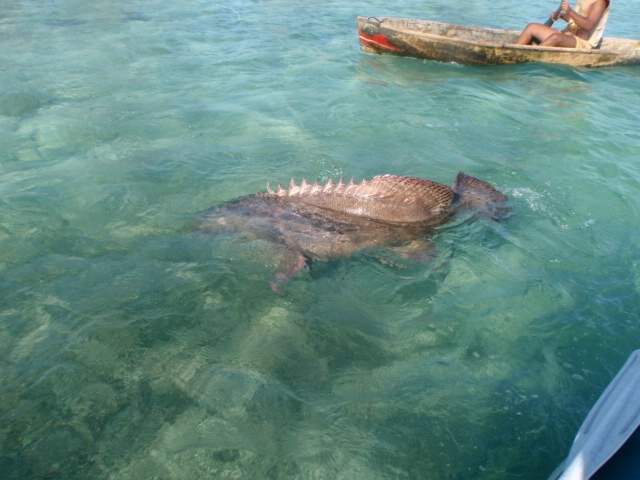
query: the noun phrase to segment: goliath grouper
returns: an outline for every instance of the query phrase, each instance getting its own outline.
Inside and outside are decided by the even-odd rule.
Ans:
[[[288,189],[267,187],[267,191],[243,197],[210,209],[196,216],[196,229],[203,232],[215,232],[228,231],[271,241],[283,247],[284,259],[274,273],[280,283],[290,278],[312,260],[332,260],[349,256],[358,251],[371,251],[379,249],[409,248],[416,251],[434,248],[425,237],[436,227],[452,219],[455,215],[472,210],[498,221],[506,210],[507,197],[488,183],[460,172],[457,176],[453,188],[426,179],[404,176],[380,175],[359,184],[328,181],[325,185],[303,181],[299,186],[293,179]],[[277,283],[271,283],[274,290],[279,291]]]

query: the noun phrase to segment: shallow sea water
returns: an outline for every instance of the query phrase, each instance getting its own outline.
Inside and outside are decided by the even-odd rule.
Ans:
[[[358,50],[356,15],[399,16],[517,29],[531,20],[544,21],[553,7],[540,0],[516,6],[513,2],[330,2],[219,1],[4,1],[0,10],[0,389],[0,469],[4,478],[196,479],[541,479],[563,459],[584,416],[632,351],[640,346],[640,165],[640,69],[629,67],[592,70],[540,65],[480,68],[370,55]],[[451,185],[459,169],[490,182],[510,196],[511,215],[507,222],[458,222],[440,228],[432,239],[439,252],[433,263],[392,265],[366,253],[303,270],[276,294],[268,286],[279,254],[269,243],[230,236],[195,236],[188,231],[195,213],[288,179],[368,178],[381,173],[415,175]],[[616,1],[608,26],[608,35],[636,38],[640,4]]]

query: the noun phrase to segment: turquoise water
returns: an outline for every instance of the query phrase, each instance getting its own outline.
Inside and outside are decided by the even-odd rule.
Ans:
[[[357,43],[356,15],[401,16],[516,29],[533,20],[544,21],[555,6],[540,0],[528,5],[477,1],[328,2],[242,1],[4,1],[0,21],[0,469],[4,478],[183,479],[187,478],[284,479],[545,479],[565,455],[590,406],[640,342],[640,166],[640,69],[628,67],[591,70],[539,65],[477,68],[363,54]],[[505,222],[458,222],[441,228],[432,240],[440,253],[433,263],[390,265],[367,253],[303,270],[276,295],[269,286],[278,251],[266,242],[230,236],[190,235],[187,225],[197,212],[289,179],[368,178],[380,173],[415,175],[451,185],[459,169],[490,182],[509,196],[512,216]],[[607,34],[638,39],[639,3],[628,1],[614,3]]]

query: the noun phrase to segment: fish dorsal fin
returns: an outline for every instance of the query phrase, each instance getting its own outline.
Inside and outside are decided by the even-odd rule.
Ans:
[[[402,204],[409,204],[413,203],[430,212],[437,212],[450,207],[453,201],[454,193],[450,187],[436,182],[420,178],[405,176],[397,176],[396,175],[380,175],[375,177],[365,185],[360,184],[356,190],[356,195],[371,195],[389,199]]]
[[[445,185],[425,179],[405,176],[379,175],[369,181],[365,180],[358,184],[351,181],[345,184],[342,179],[336,184],[330,179],[324,186],[314,185],[309,188],[302,188],[293,182],[288,190],[269,191],[268,194],[282,198],[289,202],[296,202],[351,215],[389,223],[421,223],[435,221],[450,213],[454,197],[453,189]]]

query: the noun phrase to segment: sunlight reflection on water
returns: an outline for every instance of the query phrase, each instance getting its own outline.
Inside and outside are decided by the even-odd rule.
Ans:
[[[363,54],[358,50],[355,16],[388,14],[515,28],[549,9],[538,1],[516,13],[469,1],[450,4],[409,1],[398,4],[281,2],[69,2],[17,2],[0,15],[4,61],[0,69],[0,341],[4,354],[0,360],[0,469],[11,478],[541,478],[560,462],[587,410],[636,345],[638,330],[638,192],[640,140],[635,128],[640,106],[635,69],[578,70],[537,65],[502,68],[474,68]],[[459,169],[490,182],[509,196],[511,213],[507,222],[458,220],[439,229],[432,238],[438,256],[426,265],[376,252],[305,268],[275,295],[269,285],[281,251],[269,241],[227,235],[195,235],[189,227],[196,212],[290,179],[369,178],[380,173],[415,175],[451,185]],[[632,35],[638,6],[624,5],[611,23],[614,36]]]

